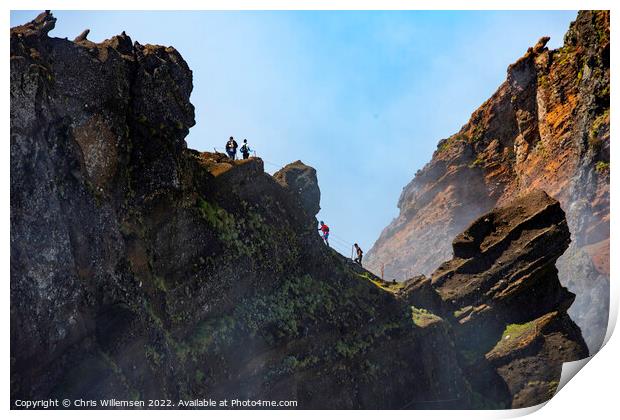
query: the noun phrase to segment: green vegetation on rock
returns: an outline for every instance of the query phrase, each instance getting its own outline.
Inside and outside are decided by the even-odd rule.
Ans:
[[[404,287],[404,282],[385,281],[373,275],[368,272],[364,272],[357,275],[383,290],[393,293],[400,290]]]
[[[436,315],[422,308],[416,308],[415,306],[411,306],[411,317],[414,324],[419,327],[426,327],[438,322],[442,322],[444,320]]]
[[[511,324],[506,327],[500,339],[492,350],[492,353],[501,354],[521,347],[531,341],[531,339],[538,334],[538,327],[535,321],[531,321],[523,324]]]
[[[484,157],[480,154],[479,154],[475,157],[477,158],[468,165],[470,169],[472,169],[476,167],[482,167],[484,164]]]
[[[602,173],[609,172],[610,168],[610,163],[608,162],[598,161],[595,166],[596,172],[598,173]]]

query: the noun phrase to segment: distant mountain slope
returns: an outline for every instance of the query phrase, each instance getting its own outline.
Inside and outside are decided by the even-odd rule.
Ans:
[[[570,313],[580,326],[592,352],[599,349],[606,330],[609,293],[609,43],[609,12],[581,11],[566,33],[564,47],[549,51],[545,45],[549,38],[543,38],[521,58],[508,68],[508,77],[495,94],[477,109],[459,132],[440,142],[430,161],[403,190],[398,203],[400,214],[384,230],[367,255],[368,264],[385,265],[385,277],[403,279],[419,273],[429,273],[450,256],[450,240],[476,218],[496,206],[509,202],[520,194],[536,189],[542,189],[558,200],[567,214],[572,241],[569,251],[559,260],[560,280],[578,295]]]

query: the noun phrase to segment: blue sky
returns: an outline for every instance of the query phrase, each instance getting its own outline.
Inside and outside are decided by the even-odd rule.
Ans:
[[[322,197],[320,218],[329,223],[336,248],[349,255],[351,242],[357,241],[367,251],[387,224],[399,213],[396,204],[402,189],[431,157],[438,141],[459,130],[473,112],[506,78],[506,69],[543,35],[551,36],[550,48],[559,47],[570,22],[577,16],[575,11],[399,11],[393,12],[318,11],[162,12],[54,11],[58,21],[50,36],[74,38],[85,28],[91,28],[89,39],[99,42],[123,31],[141,43],[173,45],[183,56],[194,73],[192,101],[196,108],[196,124],[187,138],[188,146],[200,150],[222,149],[227,137],[246,138],[264,160],[266,170],[272,174],[282,165],[299,159],[317,168]],[[39,12],[11,11],[11,27],[29,20]]]

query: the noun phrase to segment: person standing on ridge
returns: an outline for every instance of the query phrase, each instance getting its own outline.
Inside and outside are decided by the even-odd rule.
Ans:
[[[244,144],[241,146],[240,151],[242,153],[243,159],[248,159],[250,155],[251,150],[248,145],[247,143],[247,139],[244,139],[243,142]]]
[[[328,239],[329,237],[329,227],[322,221],[320,221],[320,227],[318,230],[322,232],[322,237],[325,242],[328,247],[329,245]]]
[[[357,257],[354,260],[354,262],[358,263],[361,267],[362,265],[363,252],[362,249],[357,245],[359,244],[355,243],[354,246]]]
[[[236,153],[238,145],[236,141],[234,140],[233,136],[231,136],[226,144],[226,151],[228,155],[231,160],[235,160]]]

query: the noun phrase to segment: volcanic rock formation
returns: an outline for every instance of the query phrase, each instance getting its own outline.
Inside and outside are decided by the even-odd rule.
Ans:
[[[415,278],[403,284],[385,283],[325,246],[315,230],[320,194],[314,170],[296,161],[272,177],[265,173],[260,158],[232,161],[222,154],[202,153],[187,148],[184,139],[194,122],[191,70],[174,48],[134,43],[124,34],[96,44],[82,37],[75,42],[47,36],[56,21],[47,11],[30,23],[11,29],[11,401],[46,398],[139,400],[168,399],[178,408],[178,400],[211,399],[296,400],[299,408],[494,408],[536,404],[552,396],[562,362],[588,355],[579,330],[565,313],[573,296],[558,283],[553,264],[568,244],[568,231],[560,205],[540,192],[529,196],[515,206],[492,212],[456,239],[455,256],[430,278]]]
[[[510,203],[508,207],[496,209],[475,221],[453,241],[454,259],[443,263],[428,280],[423,276],[405,282],[398,296],[412,304],[424,306],[425,300],[428,309],[452,322],[456,346],[461,357],[461,367],[469,374],[476,386],[489,392],[499,388],[492,374],[498,373],[509,388],[513,409],[545,401],[555,389],[563,361],[587,357],[588,353],[579,329],[565,312],[576,297],[559,283],[555,262],[567,248],[570,242],[567,224],[559,203],[541,191],[534,191]],[[431,289],[441,298],[433,298]],[[485,388],[485,381],[493,385]]]
[[[284,186],[294,192],[294,196],[299,197],[302,201],[301,205],[312,215],[316,215],[320,210],[319,204],[320,200],[320,193],[315,169],[305,165],[301,161],[297,161],[285,166],[274,174],[274,179]]]
[[[566,34],[563,48],[549,50],[545,46],[549,38],[543,38],[522,57],[508,68],[508,77],[492,97],[473,113],[470,120],[459,132],[440,142],[431,160],[404,189],[398,202],[400,213],[384,230],[366,257],[369,264],[385,263],[385,278],[406,278],[409,273],[431,273],[449,256],[451,239],[477,218],[494,207],[506,204],[516,196],[537,189],[542,189],[558,200],[566,212],[572,239],[571,247],[558,262],[561,282],[575,292],[577,297],[570,314],[580,326],[592,352],[598,351],[606,331],[609,301],[609,11],[581,11]]]

